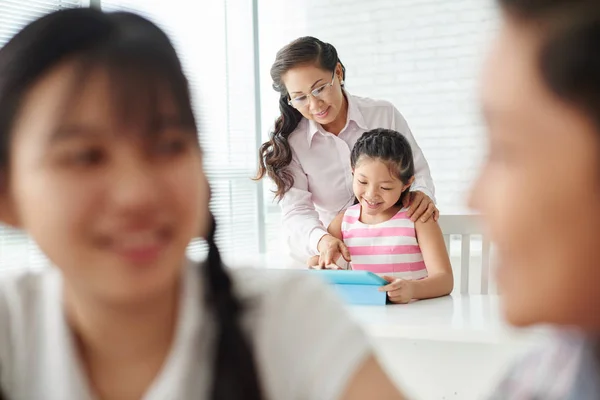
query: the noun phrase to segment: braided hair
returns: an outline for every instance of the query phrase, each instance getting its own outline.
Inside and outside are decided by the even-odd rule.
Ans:
[[[263,398],[260,386],[256,367],[250,345],[240,326],[240,320],[242,309],[239,299],[235,297],[232,291],[232,282],[223,265],[220,254],[215,242],[216,222],[211,213],[212,226],[207,238],[209,249],[207,261],[205,268],[207,293],[206,300],[209,307],[213,309],[218,323],[218,330],[216,348],[216,358],[213,371],[214,377],[211,399],[236,399],[259,400]]]

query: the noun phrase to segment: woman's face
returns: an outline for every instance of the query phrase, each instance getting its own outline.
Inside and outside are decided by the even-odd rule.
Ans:
[[[336,69],[335,74],[329,71],[320,68],[313,64],[306,64],[288,70],[282,77],[283,82],[295,108],[307,119],[313,120],[321,125],[326,126],[336,121],[340,117],[344,117],[339,113],[343,110],[344,98],[340,83],[342,80],[342,69],[340,64]],[[294,99],[298,99],[303,97],[307,97],[308,102],[303,106],[294,105]],[[319,87],[324,87],[318,98],[308,94]],[[333,81],[333,86],[328,85]]]
[[[62,271],[66,283],[71,289],[106,301],[123,302],[137,301],[172,288],[181,269],[187,245],[192,237],[199,236],[207,223],[209,191],[202,167],[201,156],[195,133],[177,123],[179,114],[167,96],[163,97],[154,120],[161,128],[153,135],[130,123],[123,123],[115,117],[111,90],[114,86],[103,71],[91,72],[75,97],[73,91],[74,64],[66,63],[51,71],[32,87],[26,96],[13,130],[7,184],[2,188],[0,207],[2,219],[27,231],[50,259]]]
[[[597,286],[600,281],[600,234],[600,133],[580,111],[564,103],[551,93],[541,78],[537,65],[537,54],[540,44],[532,30],[509,19],[505,23],[493,47],[484,71],[482,99],[489,137],[489,155],[472,193],[472,205],[483,213],[491,239],[497,246],[500,262],[498,278],[507,317],[515,325],[527,325],[537,323],[573,324],[600,331],[600,323],[597,311],[600,306],[600,291]]]

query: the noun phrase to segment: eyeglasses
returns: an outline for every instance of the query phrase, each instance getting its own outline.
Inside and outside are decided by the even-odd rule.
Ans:
[[[306,107],[309,103],[309,95],[316,99],[320,99],[324,95],[328,93],[330,88],[334,86],[333,85],[335,80],[335,73],[334,71],[331,82],[320,86],[311,91],[308,95],[302,95],[288,100],[288,104],[294,108],[298,109]]]

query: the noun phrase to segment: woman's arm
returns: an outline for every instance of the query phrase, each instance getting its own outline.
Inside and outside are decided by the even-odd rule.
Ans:
[[[297,245],[296,249],[303,252],[310,264],[314,256],[319,255],[318,267],[324,267],[334,263],[341,254],[347,262],[351,259],[348,250],[341,240],[329,234],[322,224],[312,201],[312,195],[308,190],[308,180],[301,165],[294,156],[288,168],[294,179],[294,185],[284,196],[281,202],[283,223],[291,242],[292,246]]]
[[[421,280],[411,281],[412,290],[414,299],[423,299],[443,296],[449,294],[453,289],[454,281],[452,269],[450,261],[445,245],[442,232],[437,222],[430,218],[427,222],[416,221],[415,228],[417,237],[428,273],[428,277]]]
[[[306,257],[320,254],[317,249],[319,241],[327,234],[327,232],[321,221],[312,201],[312,195],[308,189],[308,179],[301,165],[294,156],[287,170],[294,177],[294,185],[290,189],[283,197],[280,203],[282,211],[282,223],[292,242],[298,245],[299,249],[305,252]]]

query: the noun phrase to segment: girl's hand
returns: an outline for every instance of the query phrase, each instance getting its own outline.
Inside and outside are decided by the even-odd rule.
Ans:
[[[391,283],[378,289],[387,293],[387,295],[391,302],[399,304],[405,304],[410,302],[413,298],[413,290],[412,281],[400,279],[395,278],[387,276],[382,277],[387,281]]]
[[[423,222],[427,222],[433,215],[434,221],[437,221],[439,217],[439,211],[431,199],[422,192],[418,191],[409,193],[411,194],[405,198],[403,207],[408,207],[407,216],[414,222],[420,219]]]
[[[329,268],[336,269],[340,268],[335,264],[339,257],[343,256],[345,260],[349,262],[351,258],[349,251],[345,244],[339,239],[329,234],[322,237],[318,244],[319,258],[318,266],[313,267],[317,269]]]

